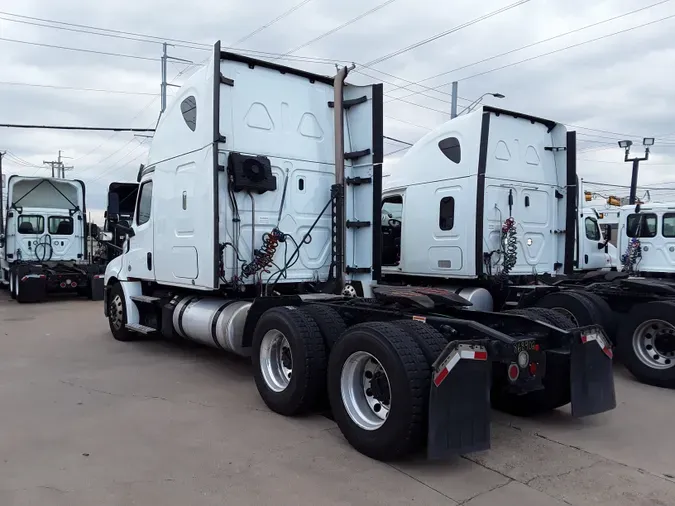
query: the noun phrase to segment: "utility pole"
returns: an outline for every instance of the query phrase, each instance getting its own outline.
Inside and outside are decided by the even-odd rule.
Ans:
[[[632,172],[630,192],[629,201],[629,205],[633,205],[636,203],[637,185],[638,181],[639,165],[640,161],[645,161],[649,159],[650,147],[654,145],[655,139],[653,138],[643,138],[643,145],[645,148],[645,156],[629,158],[630,148],[633,143],[629,140],[623,140],[618,142],[619,146],[625,150],[624,162],[632,162]]]
[[[50,165],[51,167],[51,177],[54,178],[55,176],[55,166],[56,166],[58,162],[54,161],[43,161],[43,164]]]
[[[457,117],[457,112],[458,90],[458,82],[453,80],[452,84],[451,107],[451,119]]]
[[[167,88],[170,86],[177,87],[181,86],[173,84],[167,82],[167,63],[169,59],[180,62],[189,63],[193,63],[192,61],[173,57],[169,56],[167,52],[167,48],[171,45],[165,42],[163,44],[163,53],[161,59],[161,75],[162,79],[161,86],[161,103],[160,116],[164,112],[166,108],[167,96]]]

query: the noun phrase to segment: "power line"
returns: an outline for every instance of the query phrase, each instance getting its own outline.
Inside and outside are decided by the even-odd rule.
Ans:
[[[561,48],[528,58],[478,73],[472,75],[458,80],[459,81],[463,81],[488,74],[500,70],[531,61],[567,50],[605,39],[641,28],[665,21],[675,17],[675,14],[665,17],[615,32],[575,44]],[[451,83],[446,83],[447,85]]]
[[[322,39],[329,36],[358,21],[378,11],[397,0],[386,0],[385,2],[381,3],[357,16],[330,30],[286,52],[284,55],[289,55]]]
[[[119,30],[103,28],[73,23],[47,19],[21,15],[8,12],[0,11],[0,14],[7,15],[18,18],[44,22],[79,28],[94,30],[116,34],[133,36],[156,40],[160,43],[167,42],[171,42],[175,45],[180,44],[187,44],[197,46],[204,46],[204,49],[210,50],[211,46],[210,44],[201,43],[172,38],[162,37]]]
[[[160,94],[144,92],[138,92],[122,90],[97,89],[91,88],[83,88],[52,85],[48,85],[32,83],[8,82],[0,81],[0,85],[33,87],[54,89],[61,90],[95,92],[100,92],[114,94],[135,95],[158,96]]]
[[[390,156],[392,155],[411,148],[409,147],[411,146],[406,146],[404,147],[391,152],[384,154],[385,158],[386,156]]]
[[[14,124],[13,124],[0,124],[0,127],[30,129],[44,129],[67,130],[94,131],[103,131],[126,132],[154,132],[156,129],[144,128],[126,128],[104,127],[93,127],[71,126],[45,125]]]
[[[302,7],[308,3],[313,0],[302,0],[302,1],[281,14],[272,20],[246,35],[238,40],[231,45],[236,46],[251,38],[274,24],[284,18],[291,14]]]
[[[386,115],[384,115],[385,118],[402,123],[422,129],[427,131],[431,131],[433,129],[432,128],[420,125],[404,120],[390,116]]]
[[[98,28],[93,28],[90,30],[81,29],[64,26],[59,26],[11,18],[0,16],[0,19],[11,22],[46,28],[61,30],[72,32],[88,34],[111,38],[140,42],[156,44],[161,44],[164,42],[152,40],[109,33],[100,33],[92,30],[102,30]],[[204,50],[208,51],[209,49],[205,47],[195,47],[183,44],[170,44],[174,46],[197,50]],[[47,22],[54,23],[53,21],[49,21]]]
[[[160,59],[135,55],[107,52],[80,48],[76,48],[64,46],[49,44],[25,41],[21,40],[0,37],[0,41],[10,42],[31,45],[41,47],[52,48],[71,51],[81,52],[100,55],[127,58],[148,61],[160,61]]]
[[[582,31],[594,27],[649,9],[668,2],[671,0],[661,0],[659,2],[619,15],[590,24],[526,45],[467,64],[426,78],[413,83],[419,85],[422,83],[428,81],[483,63],[515,53],[556,39]],[[389,91],[395,91],[398,89],[407,89],[409,86],[401,86]],[[404,96],[403,98],[414,95],[414,94]]]
[[[408,46],[370,61],[364,65],[369,66],[377,64],[414,49],[434,41],[465,28],[473,25],[524,4],[529,2],[532,0],[518,0],[518,1],[496,10],[473,19],[450,29]]]
[[[403,144],[410,146],[412,146],[415,144],[405,141],[395,138],[384,135],[383,138],[391,141]]]

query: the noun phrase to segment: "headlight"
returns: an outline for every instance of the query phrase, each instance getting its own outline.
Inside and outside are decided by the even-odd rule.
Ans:
[[[524,369],[525,368],[526,368],[529,363],[529,354],[525,351],[521,351],[518,355],[518,359],[517,357],[519,367]]]

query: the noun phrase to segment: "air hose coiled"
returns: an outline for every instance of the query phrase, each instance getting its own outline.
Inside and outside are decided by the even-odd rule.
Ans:
[[[511,270],[515,267],[517,260],[517,233],[514,219],[511,217],[506,220],[502,226],[501,235],[501,241],[503,252],[502,270],[499,276],[503,279],[507,278]]]
[[[261,271],[269,273],[268,267],[272,266],[274,256],[279,243],[285,241],[286,235],[277,228],[275,228],[269,233],[263,234],[263,244],[261,248],[254,251],[254,257],[251,262],[247,263],[242,266],[242,278],[247,278]]]
[[[634,267],[635,267],[641,258],[641,253],[642,253],[640,241],[636,238],[632,238],[627,247],[626,252],[622,255],[621,259],[623,270],[629,272],[633,272]]]

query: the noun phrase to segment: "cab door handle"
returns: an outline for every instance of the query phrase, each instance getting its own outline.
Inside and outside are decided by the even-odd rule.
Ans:
[[[147,255],[147,266],[148,270],[152,270],[152,253],[148,252]]]

